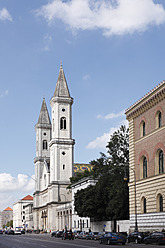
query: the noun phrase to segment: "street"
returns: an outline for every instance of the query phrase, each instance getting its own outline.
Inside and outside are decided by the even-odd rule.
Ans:
[[[60,238],[50,237],[50,235],[48,234],[41,234],[37,235],[37,234],[14,235],[8,235],[2,234],[4,235],[0,235],[0,248],[38,248],[42,247],[47,248],[55,248],[53,247],[60,248],[73,248],[71,247],[78,248],[98,248],[105,247],[105,245],[99,244],[99,242],[98,241],[88,240],[82,240],[78,239],[72,240],[63,240]],[[130,243],[125,245],[127,246],[125,247],[137,247],[142,248],[147,246],[144,244],[138,244]],[[115,248],[121,247],[123,245],[110,245],[110,247]],[[150,247],[155,248],[159,247],[161,246],[155,245],[150,245]]]

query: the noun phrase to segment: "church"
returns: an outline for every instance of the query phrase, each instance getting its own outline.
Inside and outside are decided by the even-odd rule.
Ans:
[[[33,211],[34,229],[47,230],[60,230],[66,228],[72,228],[72,207],[71,203],[72,199],[71,193],[67,188],[70,183],[70,179],[73,175],[74,155],[74,147],[75,141],[72,137],[72,109],[73,99],[70,94],[65,76],[62,65],[61,64],[54,94],[50,101],[51,111],[51,121],[50,119],[45,99],[43,98],[42,106],[40,112],[37,124],[35,125],[36,137],[36,156],[34,160],[35,168],[35,191],[33,197]]]

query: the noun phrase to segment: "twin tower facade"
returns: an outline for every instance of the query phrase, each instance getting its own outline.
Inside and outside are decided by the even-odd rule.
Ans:
[[[51,121],[50,119],[45,100],[44,98],[43,100],[38,121],[35,126],[36,134],[36,156],[34,160],[35,168],[35,181],[34,204],[34,212],[33,216],[34,224],[34,229],[58,230],[57,208],[63,204],[65,205],[71,202],[71,194],[67,188],[70,182],[69,178],[73,176],[74,152],[74,146],[75,142],[72,138],[72,109],[73,99],[70,95],[62,65],[61,64],[54,94],[50,101],[51,111]]]

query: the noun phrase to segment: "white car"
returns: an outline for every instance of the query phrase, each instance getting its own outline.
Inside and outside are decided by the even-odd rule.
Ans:
[[[15,230],[14,233],[14,235],[21,235],[21,231],[19,230]]]

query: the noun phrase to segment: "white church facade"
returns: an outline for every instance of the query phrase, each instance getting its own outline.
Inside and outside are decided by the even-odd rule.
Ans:
[[[70,182],[69,178],[73,176],[74,154],[74,147],[75,141],[72,137],[72,109],[73,99],[70,95],[62,65],[61,64],[54,94],[50,101],[51,111],[51,121],[50,119],[45,100],[43,99],[42,105],[38,121],[35,126],[36,136],[36,156],[34,160],[35,168],[35,189],[33,203],[33,211],[34,229],[47,230],[55,230],[67,228],[72,228],[72,207],[71,203],[72,199],[71,193],[67,188]]]

